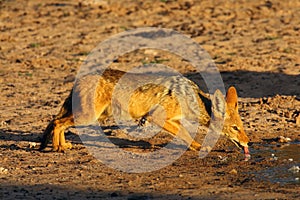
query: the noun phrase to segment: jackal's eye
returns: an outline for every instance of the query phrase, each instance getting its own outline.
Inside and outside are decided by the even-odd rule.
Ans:
[[[235,125],[231,127],[236,131],[239,131],[239,128]]]

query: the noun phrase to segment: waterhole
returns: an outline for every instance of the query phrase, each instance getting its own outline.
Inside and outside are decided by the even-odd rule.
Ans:
[[[300,184],[300,170],[299,172],[300,164],[300,141],[295,142],[283,144],[265,144],[255,145],[252,150],[252,154],[255,161],[259,162],[263,160],[268,160],[272,162],[272,166],[267,166],[263,169],[256,171],[250,172],[255,175],[258,180],[264,181],[268,181],[273,183],[288,184]]]

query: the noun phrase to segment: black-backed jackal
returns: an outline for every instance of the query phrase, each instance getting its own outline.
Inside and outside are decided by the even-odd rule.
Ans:
[[[209,127],[211,121],[221,116],[224,121],[221,133],[238,146],[243,147],[246,157],[250,156],[248,149],[248,144],[249,140],[244,130],[242,121],[238,112],[238,96],[235,88],[231,86],[228,90],[225,99],[219,90],[216,90],[212,99],[202,92],[195,83],[181,76],[174,75],[163,77],[158,77],[153,84],[147,84],[140,87],[133,91],[125,108],[133,119],[142,120],[148,120],[149,112],[156,113],[153,109],[157,105],[163,108],[164,116],[163,120],[153,120],[153,122],[167,131],[173,136],[177,135],[189,145],[190,150],[200,150],[201,145],[192,138],[181,122],[181,117],[191,117],[196,119],[199,124]],[[110,116],[111,112],[113,92],[120,79],[126,74],[126,83],[136,84],[138,80],[148,78],[144,75],[127,73],[117,70],[109,69],[104,71],[101,75],[88,75],[77,81],[71,93],[64,103],[59,113],[49,124],[44,132],[40,148],[41,150],[45,148],[52,136],[52,146],[53,151],[64,151],[72,147],[71,143],[65,141],[64,131],[69,127],[74,126],[74,111],[80,119],[76,121],[76,125],[88,125],[94,122],[98,119],[104,119]],[[126,93],[125,88],[115,95],[117,100],[121,102],[119,106],[122,107],[121,97]],[[76,106],[72,108],[72,98],[76,97]],[[89,86],[93,81],[96,83],[94,87]],[[195,95],[191,98],[191,92]],[[177,94],[183,98],[179,99]],[[88,91],[91,87],[93,91]],[[183,109],[181,104],[185,104]],[[150,78],[155,77],[152,74]],[[155,114],[159,116],[159,112]],[[188,101],[194,101],[193,103]]]

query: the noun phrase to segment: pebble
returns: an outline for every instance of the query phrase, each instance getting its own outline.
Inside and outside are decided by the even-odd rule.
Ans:
[[[37,143],[35,142],[29,142],[28,148],[29,146],[30,150],[31,148],[35,148],[37,145]]]
[[[271,157],[273,157],[269,160],[276,161],[278,160],[278,157],[275,156],[275,154],[271,154]]]
[[[287,170],[293,173],[299,173],[300,170],[299,166],[293,166]]]
[[[222,157],[220,154],[218,157],[220,162],[226,162],[228,157]]]
[[[291,141],[291,138],[286,137],[282,136],[279,136],[277,140],[278,140],[278,142],[282,143],[286,143]]]
[[[228,173],[232,174],[236,174],[234,175],[238,174],[237,170],[235,169],[233,169]]]
[[[6,174],[8,171],[8,169],[1,167],[0,168],[0,174]]]

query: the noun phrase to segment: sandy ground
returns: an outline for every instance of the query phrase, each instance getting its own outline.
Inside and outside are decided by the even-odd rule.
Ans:
[[[0,125],[0,199],[202,199],[300,199],[299,165],[300,125],[300,53],[300,8],[300,1],[248,1],[244,0],[232,1],[163,0],[127,1],[70,1],[0,0]],[[225,86],[234,85],[238,88],[240,99],[239,107],[246,131],[252,143],[250,150],[253,156],[249,162],[244,162],[241,151],[222,137],[211,153],[201,160],[196,152],[188,151],[172,164],[154,172],[136,174],[121,172],[108,167],[93,157],[80,141],[72,128],[67,134],[67,139],[72,141],[74,148],[66,153],[42,152],[37,151],[34,142],[38,143],[42,133],[48,123],[58,111],[73,85],[77,72],[89,53],[101,42],[120,32],[139,27],[158,27],[174,29],[192,38],[202,46],[212,57],[221,73]],[[144,51],[140,51],[121,56],[113,63],[115,67],[133,66],[148,63],[161,63],[172,67],[196,82],[200,76],[192,73],[191,66],[184,60],[166,53],[150,54]],[[170,135],[163,133],[147,142],[137,142],[129,140],[118,130],[108,128],[109,138],[114,139],[122,138],[121,148],[130,151],[149,151],[144,145],[154,146],[169,141]],[[279,136],[283,137],[288,141],[280,141]]]

